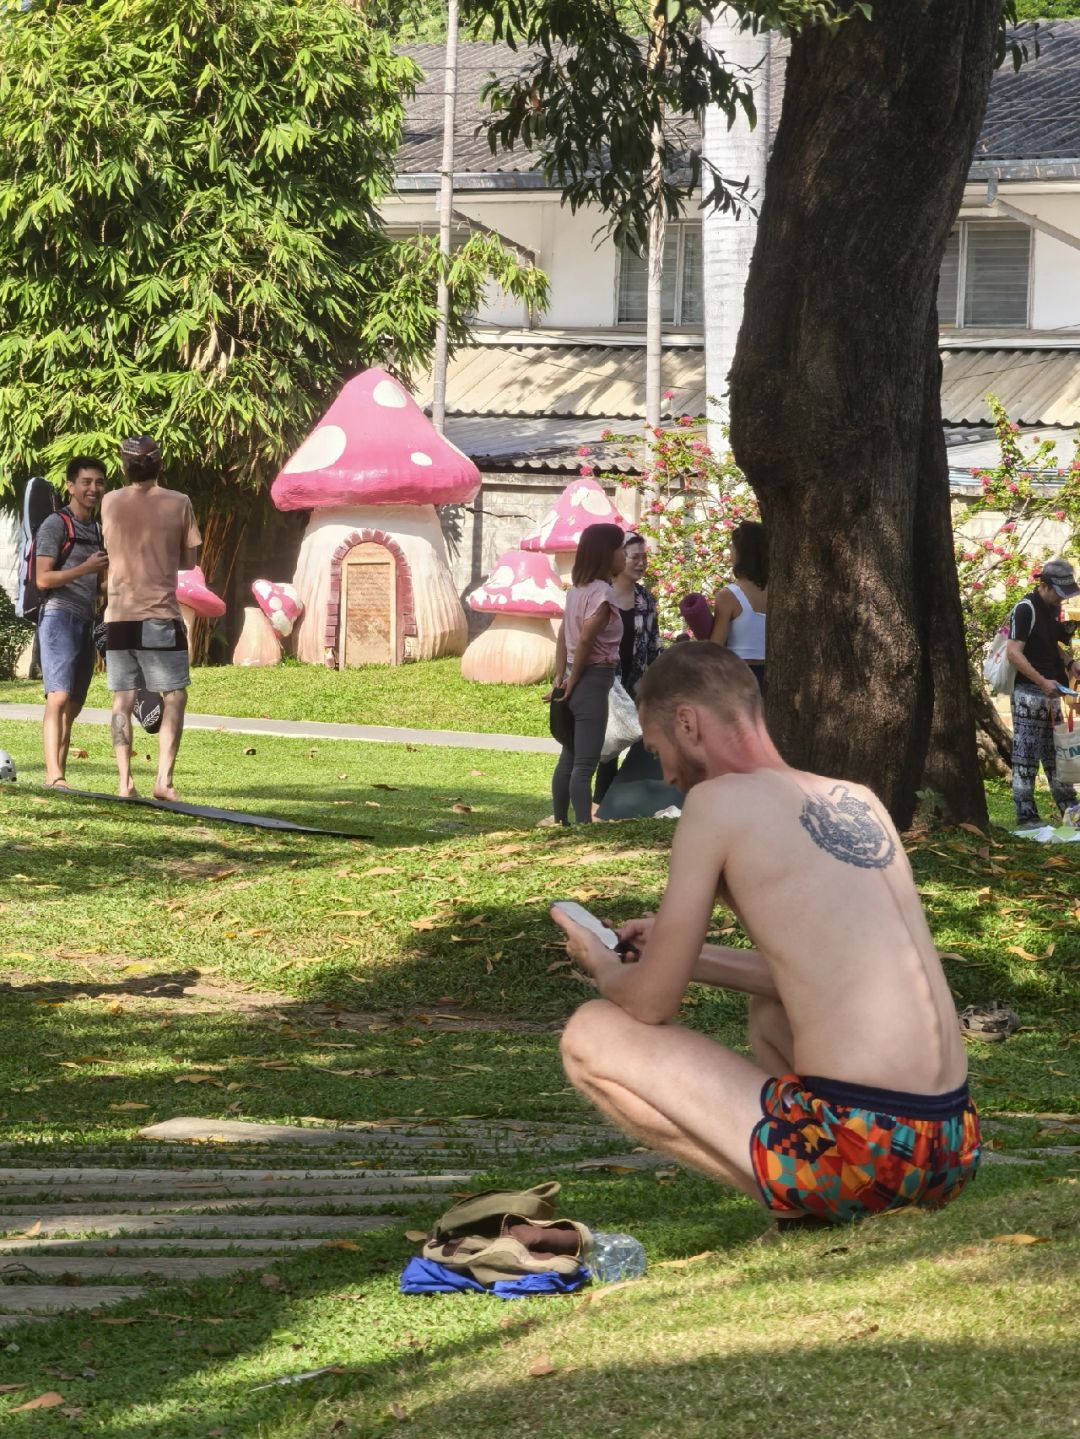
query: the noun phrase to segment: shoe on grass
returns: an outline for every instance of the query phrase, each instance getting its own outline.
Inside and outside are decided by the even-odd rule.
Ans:
[[[959,1013],[960,1032],[967,1038],[976,1039],[986,1042],[1001,1042],[1015,1032],[1020,1026],[1019,1017],[1013,1009],[996,1000],[987,1005],[969,1005]]]

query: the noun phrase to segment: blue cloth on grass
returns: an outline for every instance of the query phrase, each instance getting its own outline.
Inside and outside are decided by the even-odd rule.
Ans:
[[[434,1261],[414,1257],[407,1262],[400,1279],[400,1291],[404,1294],[421,1294],[467,1292],[489,1293],[503,1299],[572,1293],[584,1286],[590,1278],[590,1271],[583,1265],[574,1276],[566,1277],[551,1271],[538,1274],[521,1275],[518,1279],[498,1281],[489,1286],[485,1286],[466,1273],[448,1268]]]

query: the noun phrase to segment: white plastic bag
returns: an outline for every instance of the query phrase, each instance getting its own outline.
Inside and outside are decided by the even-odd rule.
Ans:
[[[642,734],[635,702],[616,678],[609,694],[608,721],[601,753],[601,761],[608,761],[615,758],[624,750],[640,739]]]
[[[1011,695],[1015,686],[1016,670],[1007,658],[1007,648],[1009,641],[1009,627],[1007,623],[995,636],[987,650],[983,666],[983,677],[990,691],[995,694]]]
[[[1062,719],[1055,725],[1054,734],[1056,778],[1059,784],[1080,784],[1080,715],[1070,705],[1062,705]]]

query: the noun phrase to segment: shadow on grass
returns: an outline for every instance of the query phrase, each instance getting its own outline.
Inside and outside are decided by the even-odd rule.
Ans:
[[[414,1247],[399,1230],[355,1237],[356,1251],[317,1249],[266,1264],[281,1280],[267,1289],[257,1273],[172,1287],[107,1312],[121,1324],[106,1327],[91,1314],[17,1332],[17,1353],[5,1355],[5,1381],[61,1389],[68,1404],[83,1408],[85,1430],[133,1439],[185,1439],[215,1433],[246,1435],[374,1434],[403,1416],[420,1436],[503,1436],[524,1430],[557,1439],[618,1434],[740,1437],[767,1427],[820,1439],[849,1432],[880,1439],[925,1433],[1060,1436],[1075,1408],[1077,1383],[1071,1335],[1048,1329],[1040,1307],[1055,1281],[1060,1294],[1076,1264],[1075,1250],[991,1250],[986,1241],[1028,1204],[1022,1181],[1006,1175],[994,1192],[920,1220],[918,1233],[900,1237],[887,1219],[862,1228],[883,1233],[844,1273],[828,1273],[830,1237],[802,1236],[773,1251],[750,1243],[762,1224],[754,1207],[696,1179],[663,1190],[646,1177],[603,1185],[573,1177],[564,1192],[568,1212],[640,1234],[653,1260],[689,1258],[708,1245],[712,1261],[664,1272],[601,1303],[573,1299],[507,1303],[476,1296],[411,1298],[398,1295],[395,1276]],[[297,1386],[255,1387],[326,1365],[344,1370]],[[9,1418],[8,1433],[37,1432],[37,1416]],[[556,1372],[537,1381],[528,1370],[547,1355]],[[431,1219],[420,1209],[400,1226]]]

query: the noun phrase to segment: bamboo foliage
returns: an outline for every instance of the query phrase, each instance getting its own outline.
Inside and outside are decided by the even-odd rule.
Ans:
[[[123,432],[151,431],[162,440],[167,482],[190,489],[203,519],[234,488],[261,489],[349,374],[376,360],[405,375],[430,352],[439,261],[424,238],[393,240],[380,227],[375,206],[390,189],[406,100],[419,77],[413,62],[393,53],[392,34],[343,0],[108,0],[85,6],[21,0],[7,6],[0,34],[0,490],[35,470],[56,477],[72,451],[112,453]],[[483,235],[453,256],[451,341],[459,341],[489,275],[519,296],[544,303],[544,280]]]

